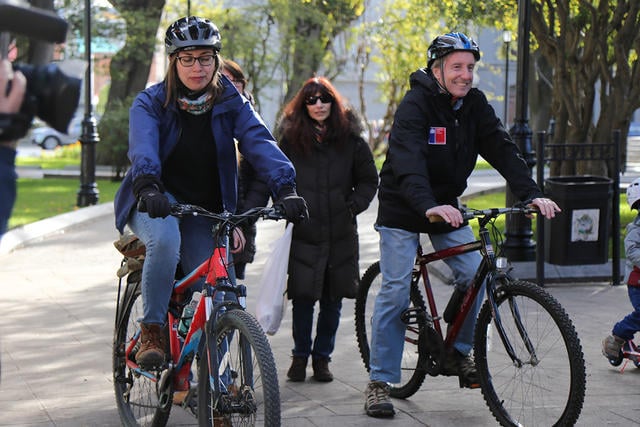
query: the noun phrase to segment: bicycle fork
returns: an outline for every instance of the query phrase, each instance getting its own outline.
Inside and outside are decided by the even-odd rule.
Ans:
[[[522,322],[520,311],[516,300],[511,296],[507,292],[507,296],[510,312],[517,330],[529,354],[529,358],[528,362],[520,359],[516,353],[513,346],[504,329],[501,316],[497,306],[495,294],[501,290],[495,289],[496,278],[490,276],[487,285],[487,297],[490,304],[495,327],[507,353],[516,367],[520,368],[528,363],[535,367],[539,362],[535,349]]]

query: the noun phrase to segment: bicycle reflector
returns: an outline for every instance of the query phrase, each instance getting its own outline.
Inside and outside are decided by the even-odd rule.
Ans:
[[[505,271],[509,269],[509,262],[507,258],[505,257],[497,257],[495,261],[497,270]]]

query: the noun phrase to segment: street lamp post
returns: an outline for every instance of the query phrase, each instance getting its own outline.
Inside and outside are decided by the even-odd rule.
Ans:
[[[518,5],[519,18],[518,25],[518,50],[516,90],[516,112],[513,126],[509,131],[515,143],[521,151],[529,171],[529,175],[532,176],[532,170],[535,165],[535,156],[532,149],[532,132],[528,125],[528,103],[530,23],[530,0],[519,0]],[[531,261],[535,259],[535,243],[532,239],[533,234],[531,220],[523,215],[507,215],[505,222],[505,238],[503,247],[508,258],[514,261]],[[510,206],[519,201],[507,185],[506,198],[506,206]]]
[[[504,101],[504,126],[506,127],[508,123],[508,116],[509,94],[509,61],[510,43],[512,39],[511,31],[507,30],[503,30],[503,41],[505,45],[505,78]]]
[[[85,38],[85,54],[87,65],[85,79],[85,99],[84,103],[85,113],[82,125],[82,133],[80,137],[81,149],[80,182],[80,187],[77,193],[77,207],[84,207],[97,204],[99,194],[95,178],[96,160],[96,144],[99,140],[95,118],[92,109],[92,72],[91,49],[91,0],[85,0],[84,32]]]

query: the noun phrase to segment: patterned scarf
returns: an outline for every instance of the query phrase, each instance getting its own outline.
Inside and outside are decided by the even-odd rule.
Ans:
[[[326,132],[326,126],[324,123],[322,124],[319,123],[314,121],[314,133],[315,139],[317,143],[322,143],[324,137]]]
[[[205,113],[211,110],[213,105],[213,96],[210,92],[206,92],[194,100],[183,96],[178,98],[177,102],[180,109],[185,111],[194,115],[200,115]]]

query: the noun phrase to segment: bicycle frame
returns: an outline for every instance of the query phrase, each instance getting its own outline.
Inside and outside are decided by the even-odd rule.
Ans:
[[[500,244],[501,238],[494,221],[500,215],[514,213],[534,213],[535,209],[525,206],[516,206],[509,208],[471,209],[461,211],[464,219],[476,219],[480,226],[479,239],[425,254],[420,245],[416,245],[416,257],[412,268],[407,308],[401,312],[398,320],[404,323],[404,343],[400,357],[399,374],[391,378],[389,393],[391,397],[405,399],[416,393],[422,386],[426,376],[458,376],[460,388],[480,388],[490,411],[501,425],[575,425],[584,404],[586,374],[583,354],[578,335],[568,315],[556,299],[538,285],[511,277],[508,263],[491,244]],[[380,357],[371,346],[375,344],[373,325],[380,296],[386,301],[384,272],[379,260],[366,269],[356,296],[355,311],[356,338],[365,367],[371,372],[380,366],[371,364],[371,356]],[[427,266],[431,262],[465,254],[478,250],[481,256],[478,267],[469,281],[466,291],[454,290],[443,313],[439,316]],[[473,355],[465,355],[465,365],[449,358],[455,341],[461,338],[462,327],[469,316],[474,316]],[[622,362],[622,352],[619,359],[608,361],[615,366]],[[481,294],[486,283],[487,299]],[[476,307],[482,305],[475,319]],[[497,333],[501,340],[493,338]],[[472,373],[471,362],[476,369]]]
[[[235,285],[230,282],[227,268],[230,262],[228,255],[230,224],[225,224],[219,240],[210,257],[189,273],[174,283],[170,305],[180,306],[185,305],[182,301],[186,292],[198,282],[201,278],[206,277],[201,298],[194,313],[188,330],[183,341],[178,332],[178,326],[182,312],[169,309],[168,313],[169,337],[169,342],[172,359],[167,374],[176,371],[175,377],[177,382],[188,380],[192,360],[199,347],[201,337],[208,320],[224,307],[242,306],[238,303],[230,301],[212,302],[218,292],[234,292],[238,298],[246,297],[246,288],[242,285]],[[142,375],[152,380],[156,379],[152,373],[140,369],[136,363],[127,357],[127,364],[129,368],[134,369]],[[139,339],[139,331],[137,335],[126,350],[127,355],[133,350]],[[166,385],[161,384],[160,390],[166,389]]]
[[[239,214],[211,212],[202,207],[186,204],[173,204],[170,214],[177,217],[200,216],[212,219],[212,250],[205,261],[186,274],[179,273],[174,281],[166,316],[166,328],[160,329],[166,338],[165,359],[149,367],[137,365],[136,359],[141,343],[141,321],[144,315],[144,298],[141,291],[141,264],[130,263],[134,268],[127,277],[125,290],[121,299],[122,279],[118,289],[118,300],[113,350],[114,387],[118,411],[123,424],[165,425],[173,406],[180,406],[198,418],[200,425],[222,422],[228,425],[263,422],[265,426],[274,427],[280,425],[280,398],[275,360],[266,336],[257,320],[245,309],[246,285],[236,283],[233,273],[230,241],[236,228],[245,222],[260,219],[281,220],[285,215],[279,207],[256,207]],[[191,292],[203,284],[201,299],[191,297]],[[129,266],[130,258],[126,253],[119,273]],[[190,311],[184,314],[188,302]]]
[[[479,220],[479,240],[462,244],[426,254],[422,253],[422,247],[418,244],[417,255],[414,270],[423,280],[426,295],[433,322],[434,327],[443,339],[446,350],[450,350],[484,283],[486,282],[486,295],[493,309],[494,323],[505,349],[514,363],[522,366],[523,362],[517,357],[512,345],[506,335],[502,326],[494,295],[496,274],[496,258],[489,232],[486,225],[491,218],[482,216]],[[446,337],[444,337],[431,284],[426,265],[434,261],[475,251],[480,251],[482,258],[481,262],[454,318],[447,330]],[[520,321],[517,305],[512,301],[511,309],[517,322],[520,335],[533,361],[537,360],[534,347]]]

